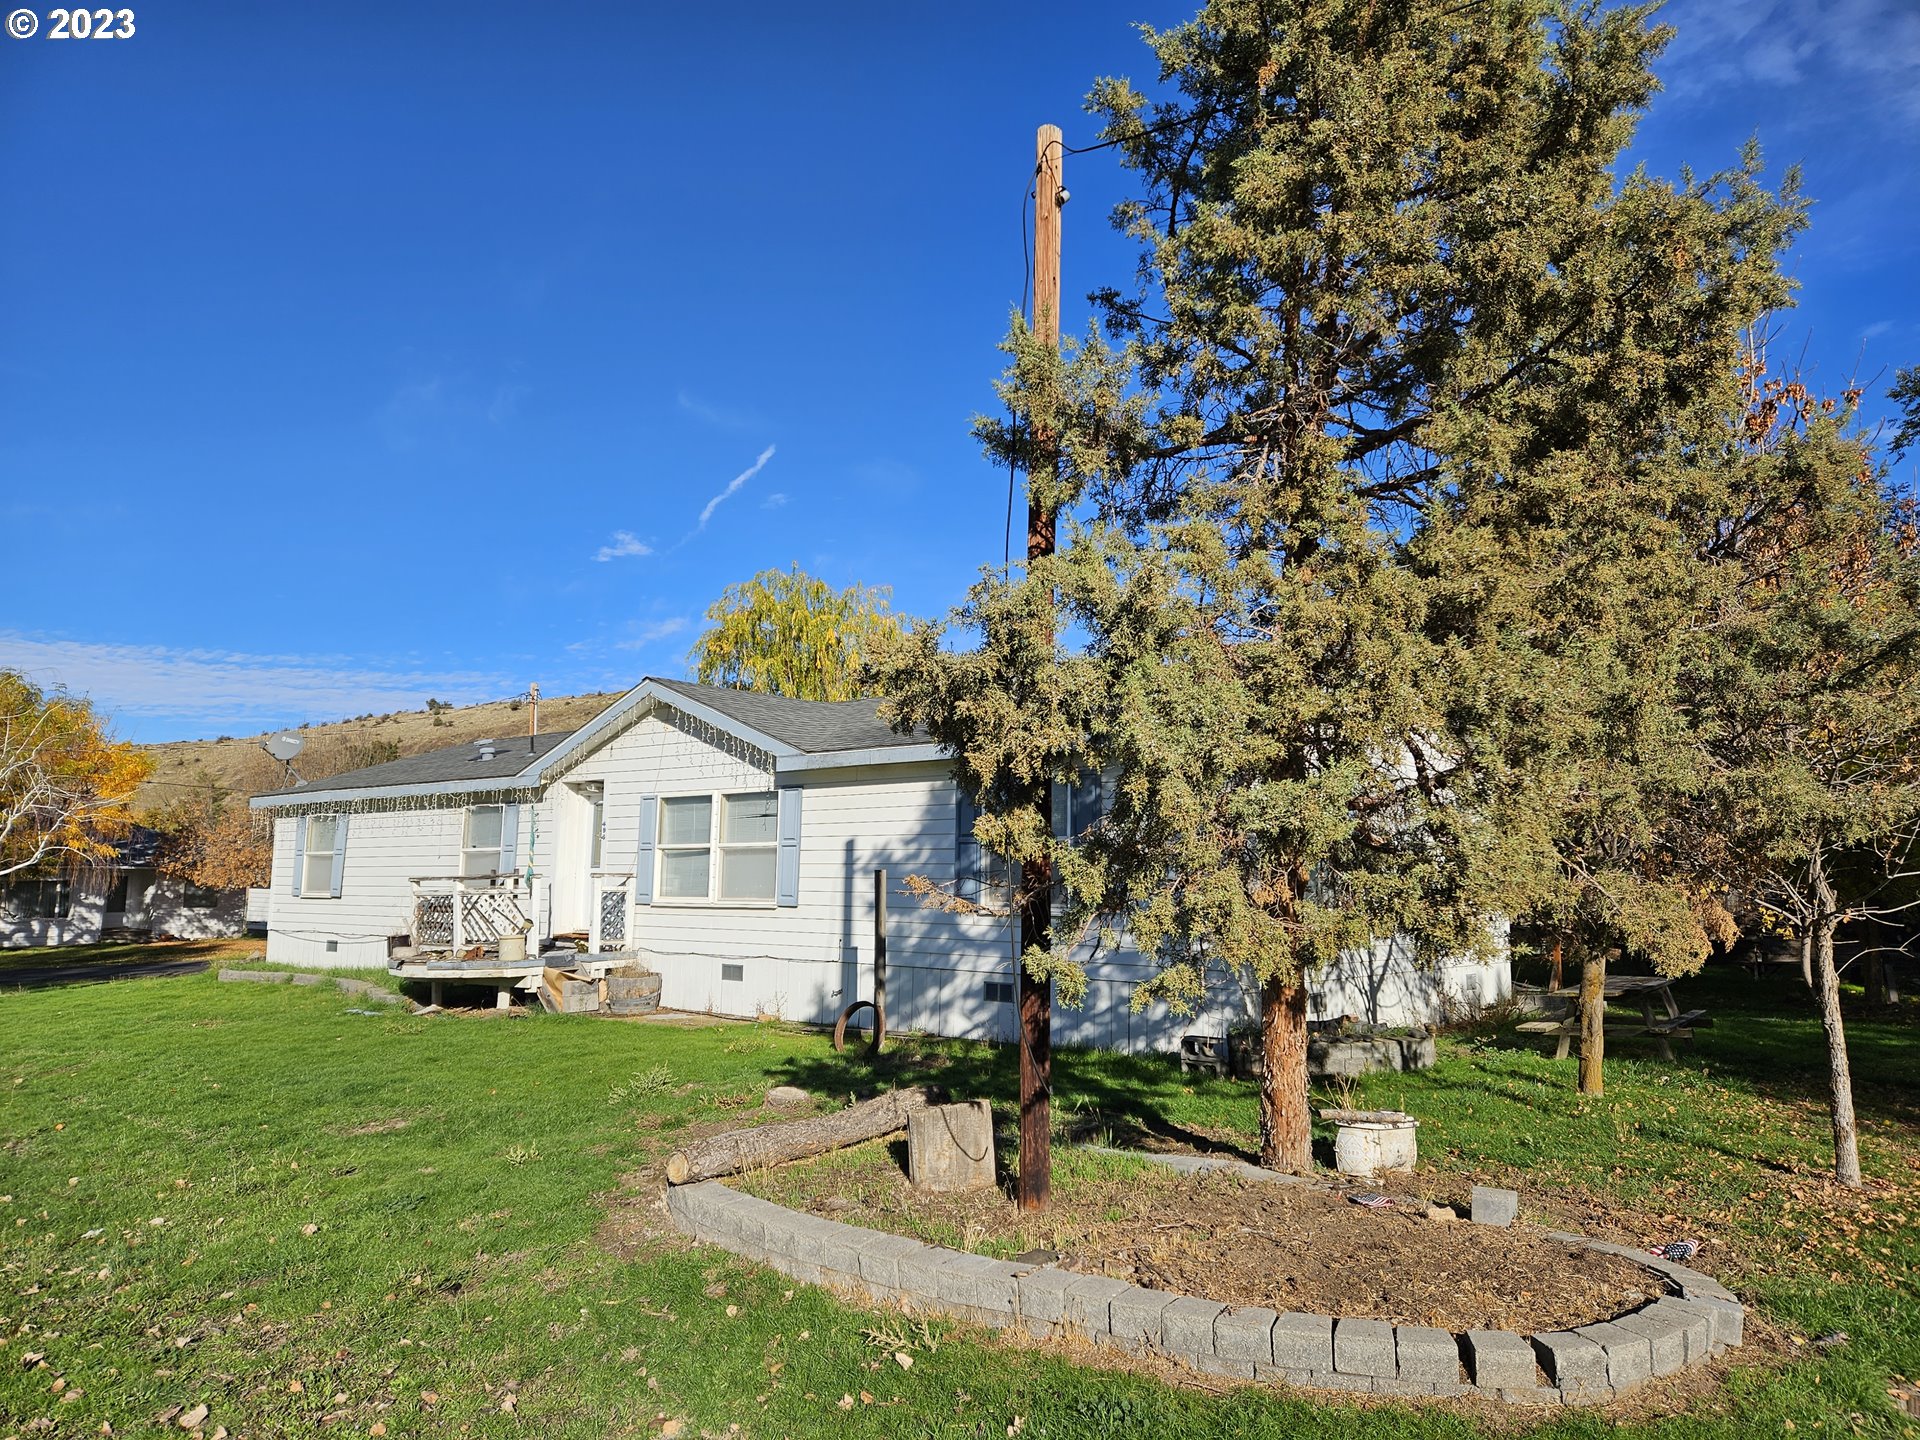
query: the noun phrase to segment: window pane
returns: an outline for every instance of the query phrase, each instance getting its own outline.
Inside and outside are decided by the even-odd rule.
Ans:
[[[705,845],[711,840],[711,798],[706,796],[668,797],[662,803],[660,843],[664,845],[688,844]]]
[[[308,817],[307,825],[306,848],[309,855],[317,851],[331,853],[336,847],[337,821],[335,816],[325,815]]]
[[[308,896],[326,896],[330,894],[333,856],[330,850],[316,853],[310,849],[305,859],[305,872],[303,878],[303,895]]]
[[[772,791],[756,794],[726,796],[723,841],[727,843],[773,843],[777,837],[777,797]]]
[[[706,898],[708,894],[709,850],[703,848],[695,850],[666,850],[661,852],[660,885],[663,896],[670,898]]]
[[[468,808],[466,823],[466,846],[472,849],[491,848],[497,851],[501,843],[502,807],[495,805]]]
[[[723,850],[721,861],[721,898],[771,900],[775,895],[776,849]]]
[[[464,850],[462,857],[461,874],[468,877],[496,874],[499,868],[500,854],[497,849]]]

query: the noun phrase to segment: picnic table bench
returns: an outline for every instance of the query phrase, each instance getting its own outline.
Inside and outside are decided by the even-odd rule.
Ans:
[[[1652,1038],[1662,1059],[1673,1060],[1672,1041],[1678,1039],[1692,1040],[1694,1029],[1711,1026],[1712,1020],[1705,1010],[1681,1011],[1672,994],[1672,978],[1658,976],[1607,976],[1603,981],[1604,1003],[1639,1004],[1643,1015],[1640,1021],[1607,1021],[1602,1030],[1607,1038]],[[1557,1036],[1556,1059],[1566,1059],[1581,1030],[1577,986],[1547,991],[1548,1000],[1566,1002],[1563,1015],[1524,1022],[1517,1027],[1521,1032]]]

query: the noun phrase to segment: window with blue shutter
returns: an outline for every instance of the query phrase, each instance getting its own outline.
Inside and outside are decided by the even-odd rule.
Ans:
[[[518,836],[520,807],[517,803],[502,806],[498,871],[506,875],[515,875],[518,869]]]
[[[798,787],[788,787],[778,790],[776,905],[784,907],[797,907],[799,900],[801,826],[803,790]]]
[[[635,899],[637,904],[651,904],[653,900],[658,823],[658,797],[653,794],[640,797],[634,887]]]
[[[294,832],[294,850],[291,891],[293,896],[300,897],[303,893],[303,885],[306,843],[307,817],[297,817],[292,821]]]

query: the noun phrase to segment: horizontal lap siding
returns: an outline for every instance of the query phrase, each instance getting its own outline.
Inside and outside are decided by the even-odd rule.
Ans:
[[[411,877],[457,873],[465,808],[350,815],[340,897],[292,895],[296,817],[275,820],[268,958],[273,961],[324,967],[384,967],[387,962],[386,937],[410,931],[412,906]],[[338,943],[334,953],[325,948],[329,939]]]

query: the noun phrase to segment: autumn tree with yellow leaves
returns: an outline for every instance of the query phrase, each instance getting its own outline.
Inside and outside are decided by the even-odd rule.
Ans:
[[[900,635],[905,618],[891,612],[888,588],[854,585],[839,591],[795,567],[786,571],[770,569],[727,589],[705,614],[709,622],[690,655],[699,682],[817,701],[845,701],[873,694],[863,672],[879,638]]]
[[[152,761],[131,744],[113,740],[87,700],[58,691],[43,691],[17,672],[0,670],[0,879],[108,858],[133,821],[128,807],[138,787],[152,771]]]

